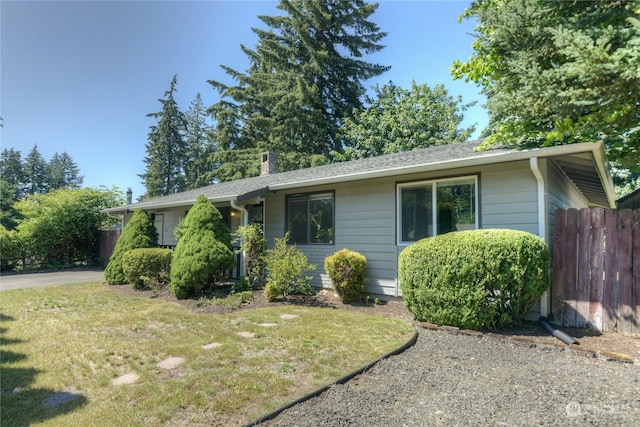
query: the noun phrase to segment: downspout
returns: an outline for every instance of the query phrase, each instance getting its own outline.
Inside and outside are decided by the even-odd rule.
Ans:
[[[248,225],[248,210],[243,206],[237,205],[237,200],[230,200],[230,205],[232,208],[241,212],[241,222],[243,226]],[[242,259],[240,269],[240,275],[243,276],[246,274],[245,269],[245,255],[244,250],[242,254]]]
[[[537,157],[530,157],[530,167],[537,181],[537,193],[538,229],[538,236],[543,239],[544,242],[547,243],[546,228],[546,211],[545,188],[545,183],[544,178],[540,170]],[[540,316],[547,316],[549,312],[549,291],[546,289],[540,300]]]

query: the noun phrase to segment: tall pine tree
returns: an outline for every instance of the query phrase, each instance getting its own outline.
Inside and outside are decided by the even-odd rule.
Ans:
[[[207,113],[202,101],[200,93],[197,93],[189,108],[185,114],[186,124],[185,136],[186,150],[186,160],[184,166],[184,171],[187,188],[191,189],[200,187],[211,183],[206,177],[207,172],[210,170],[207,159],[216,149],[212,136],[212,129],[207,120]]]
[[[61,154],[56,152],[52,157],[47,166],[48,191],[52,191],[61,188],[80,188],[82,185],[84,177],[79,175],[79,169],[77,165],[66,151]]]
[[[254,148],[282,153],[297,153],[302,156],[329,155],[334,151],[343,151],[338,129],[344,118],[350,116],[354,108],[361,107],[365,89],[362,82],[383,73],[388,67],[363,61],[364,56],[381,50],[384,46],[379,43],[386,34],[380,31],[379,27],[368,19],[379,6],[360,0],[281,0],[277,8],[285,12],[285,16],[259,16],[268,29],[253,29],[259,39],[256,49],[242,48],[251,63],[245,73],[226,67],[222,68],[237,83],[230,86],[217,81],[209,81],[221,93],[221,100],[210,108],[217,121],[218,141],[222,149],[249,149]],[[226,176],[217,176],[222,181]]]
[[[174,97],[178,76],[174,75],[169,88],[164,95],[165,99],[159,99],[163,109],[159,112],[146,115],[158,119],[157,124],[151,126],[146,147],[146,156],[144,160],[147,169],[140,175],[146,188],[145,198],[171,194],[185,190],[187,185],[184,173],[184,169],[188,156],[184,135],[186,124],[185,115],[180,110]]]
[[[36,143],[25,159],[24,170],[27,184],[25,190],[27,194],[43,194],[47,192],[48,179],[47,176],[47,163],[39,151]]]

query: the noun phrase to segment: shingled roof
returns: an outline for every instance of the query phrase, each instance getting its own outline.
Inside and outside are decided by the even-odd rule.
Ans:
[[[433,171],[461,167],[506,162],[527,159],[531,157],[549,157],[557,153],[561,147],[551,147],[529,150],[515,150],[504,147],[494,148],[487,150],[475,150],[483,140],[476,140],[446,145],[434,146],[422,149],[320,166],[220,183],[122,206],[106,209],[105,213],[118,213],[139,208],[146,209],[153,209],[193,205],[198,195],[204,195],[213,202],[240,202],[266,193],[270,191],[368,179],[378,177],[403,175],[416,172]],[[585,146],[582,151],[593,151],[594,143],[573,144],[573,151],[580,151],[577,146]]]

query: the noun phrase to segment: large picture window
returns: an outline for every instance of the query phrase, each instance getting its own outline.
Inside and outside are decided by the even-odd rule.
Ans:
[[[477,178],[475,176],[461,178],[402,184],[398,185],[398,244],[410,243],[424,238],[455,231],[474,229],[478,227],[477,210]]]
[[[334,193],[319,193],[315,194],[294,195],[287,197],[287,229],[289,233],[289,241],[292,243],[303,244],[332,244],[334,240]]]

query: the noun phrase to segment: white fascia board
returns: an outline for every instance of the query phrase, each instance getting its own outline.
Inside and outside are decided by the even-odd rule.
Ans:
[[[162,209],[191,206],[195,203],[196,199],[187,199],[178,201],[165,203],[159,202],[140,202],[140,203],[101,210],[101,212],[110,214],[117,213],[125,213],[128,211],[133,211],[137,209],[149,210],[154,209]],[[213,198],[208,198],[212,203],[231,202],[232,200],[236,200],[237,195],[227,196],[221,196]]]

